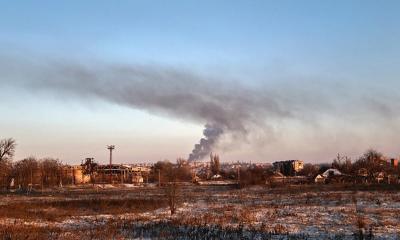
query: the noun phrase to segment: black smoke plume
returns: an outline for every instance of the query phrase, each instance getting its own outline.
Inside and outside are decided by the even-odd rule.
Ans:
[[[366,123],[373,122],[390,123],[398,117],[399,100],[395,92],[396,84],[386,80],[388,88],[381,80],[378,85],[363,85],[361,81],[346,82],[336,81],[310,81],[294,79],[278,82],[274,85],[260,84],[254,87],[216,76],[210,77],[184,70],[154,65],[133,65],[98,63],[80,63],[75,61],[35,59],[25,55],[20,57],[0,56],[0,83],[2,87],[24,89],[31,93],[50,95],[59,99],[74,98],[83,101],[87,99],[98,99],[161,115],[166,115],[200,124],[205,124],[204,136],[194,148],[189,156],[189,160],[198,160],[208,155],[223,136],[239,136],[240,142],[252,132],[257,134],[257,139],[274,137],[268,130],[288,120],[305,125],[319,124],[318,116],[346,121],[365,119]],[[391,124],[394,129],[400,128],[395,124]]]
[[[215,125],[207,124],[206,123],[204,131],[203,129],[203,133],[204,137],[199,140],[201,141],[197,144],[195,144],[194,148],[189,156],[188,160],[191,161],[200,160],[209,155],[213,149],[214,146],[218,140],[221,134],[223,134],[223,130],[219,127]]]
[[[13,79],[13,82],[5,82],[6,85],[18,86],[27,89],[54,95],[59,98],[70,97],[83,99],[95,98],[158,114],[171,116],[176,118],[185,119],[196,123],[205,124],[204,136],[194,148],[188,160],[198,160],[208,155],[213,149],[222,134],[227,133],[239,133],[245,135],[248,131],[248,126],[253,125],[262,126],[267,115],[280,117],[289,115],[288,111],[282,109],[273,97],[265,89],[261,91],[256,89],[248,88],[232,81],[223,81],[191,73],[187,71],[155,66],[103,64],[80,64],[63,61],[47,62],[41,64],[25,61],[6,61],[2,60],[0,71],[3,75]],[[23,73],[18,69],[24,69]]]

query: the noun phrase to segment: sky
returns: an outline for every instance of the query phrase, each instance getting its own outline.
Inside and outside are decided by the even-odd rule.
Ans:
[[[355,158],[371,147],[392,157],[399,156],[400,124],[399,104],[400,70],[400,1],[328,1],[222,1],[73,1],[0,1],[0,79],[2,99],[0,103],[0,138],[14,137],[18,143],[15,160],[29,156],[57,158],[67,163],[76,164],[86,157],[93,157],[102,164],[108,161],[107,145],[115,144],[114,161],[120,163],[153,162],[166,159],[173,161],[179,157],[187,158],[201,138],[206,124],[210,124],[224,132],[212,141],[212,151],[218,153],[223,161],[272,162],[276,160],[301,159],[307,162],[329,162],[339,153]]]

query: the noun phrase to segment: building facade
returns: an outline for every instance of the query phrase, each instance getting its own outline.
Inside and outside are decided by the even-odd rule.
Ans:
[[[304,162],[301,160],[288,160],[284,161],[278,161],[273,163],[273,168],[274,166],[275,171],[279,171],[281,173],[286,176],[294,176],[303,169],[304,165]]]

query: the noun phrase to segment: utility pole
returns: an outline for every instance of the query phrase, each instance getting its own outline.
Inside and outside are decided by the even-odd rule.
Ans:
[[[196,173],[197,169],[196,162],[197,162],[195,159],[194,164],[193,176],[194,174],[193,179],[194,181],[192,182],[195,182],[197,177]]]
[[[30,183],[29,190],[28,188],[29,194],[32,190],[33,186],[33,171],[31,166],[30,171]]]
[[[240,167],[237,167],[237,179],[239,185],[240,183]]]
[[[43,196],[43,193],[44,177],[43,174],[44,176],[43,172],[44,170],[43,169],[43,165],[42,163],[40,169],[41,167],[41,192]]]
[[[161,187],[161,173],[159,168],[158,170],[158,175],[159,187]]]
[[[113,145],[108,145],[107,148],[110,152],[110,167],[109,165],[110,169],[110,173],[109,171],[110,175],[110,184],[112,184],[112,152],[115,148],[115,146]]]

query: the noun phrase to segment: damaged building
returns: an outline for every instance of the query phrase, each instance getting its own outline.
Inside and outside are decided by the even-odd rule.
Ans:
[[[120,164],[114,164],[110,165],[99,165],[96,169],[96,182],[101,183],[131,183],[139,185],[145,182],[145,177],[147,183],[147,177],[150,169],[144,167],[140,167],[128,165]]]
[[[304,165],[304,162],[301,160],[287,160],[285,161],[278,161],[273,163],[274,170],[279,172],[286,176],[296,176],[298,172],[299,172],[303,169]]]

